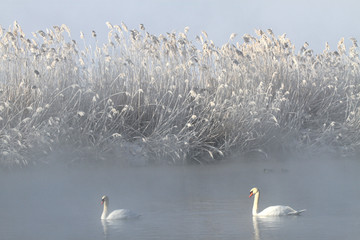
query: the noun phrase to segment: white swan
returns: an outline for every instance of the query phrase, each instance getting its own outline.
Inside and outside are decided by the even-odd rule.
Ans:
[[[141,216],[136,213],[132,212],[131,210],[125,209],[120,209],[112,211],[109,215],[108,213],[109,199],[106,195],[102,197],[101,205],[102,203],[103,205],[103,211],[101,217],[102,220],[107,220],[124,219],[137,218]]]
[[[303,212],[306,211],[305,209],[298,211],[288,206],[276,205],[278,206],[271,206],[258,213],[258,204],[260,195],[260,191],[256,188],[251,188],[249,197],[253,196],[254,194],[254,202],[252,210],[252,215],[255,216],[277,216],[294,215],[298,215]]]

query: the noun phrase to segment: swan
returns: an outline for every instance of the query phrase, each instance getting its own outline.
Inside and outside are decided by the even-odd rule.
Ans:
[[[141,216],[136,213],[132,212],[131,210],[125,209],[120,209],[112,211],[109,215],[108,212],[109,200],[108,196],[104,195],[102,198],[101,203],[104,207],[103,206],[103,211],[101,217],[102,220],[107,220],[124,219],[137,218]]]
[[[276,216],[295,215],[299,215],[303,212],[307,210],[306,209],[300,210],[298,211],[288,206],[276,205],[278,206],[271,206],[258,213],[258,205],[260,194],[260,192],[258,188],[251,188],[249,198],[254,195],[254,201],[252,211],[252,215],[255,216]]]

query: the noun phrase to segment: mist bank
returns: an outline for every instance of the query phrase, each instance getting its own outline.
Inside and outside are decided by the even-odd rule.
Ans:
[[[138,161],[145,164],[160,163],[182,164],[214,162],[234,152],[246,155],[254,153],[268,157],[269,153],[306,152],[330,152],[345,156],[355,155],[359,152],[360,138],[360,73],[357,40],[352,38],[353,45],[347,50],[343,39],[337,44],[338,51],[331,51],[328,45],[321,54],[315,55],[306,43],[298,52],[285,34],[277,37],[270,29],[265,32],[257,29],[255,36],[247,34],[237,41],[236,35],[231,35],[228,43],[222,46],[215,46],[204,31],[193,40],[187,38],[188,27],[178,33],[174,32],[156,36],[148,33],[142,23],[138,29],[129,30],[124,23],[117,25],[108,24],[108,42],[104,44],[98,42],[95,30],[88,39],[80,32],[80,42],[73,40],[69,27],[65,25],[57,26],[25,36],[20,26],[16,23],[7,30],[0,28],[0,164],[6,167],[31,165],[43,162],[49,155],[69,149],[76,152],[80,159],[95,159],[92,161]]]

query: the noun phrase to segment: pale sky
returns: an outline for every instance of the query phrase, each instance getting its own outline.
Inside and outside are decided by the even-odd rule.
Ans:
[[[206,31],[211,39],[219,46],[227,42],[231,33],[238,33],[236,41],[242,41],[242,37],[246,32],[255,36],[254,29],[260,29],[264,30],[271,28],[276,35],[286,34],[299,50],[305,41],[309,43],[311,48],[320,53],[324,48],[325,42],[329,42],[331,48],[336,49],[337,42],[344,36],[348,47],[350,44],[349,38],[354,37],[360,41],[360,1],[356,0],[225,0],[132,0],[125,1],[119,0],[14,0],[1,0],[0,26],[7,29],[16,19],[27,34],[39,30],[44,30],[55,25],[66,24],[71,30],[74,39],[78,37],[81,30],[89,36],[92,30],[96,31],[99,36],[107,37],[108,30],[105,24],[106,20],[114,24],[119,24],[123,21],[130,29],[138,28],[141,23],[145,25],[147,32],[157,35],[173,31],[183,31],[184,27],[190,26],[189,39],[194,40],[196,35],[200,34],[202,30]]]

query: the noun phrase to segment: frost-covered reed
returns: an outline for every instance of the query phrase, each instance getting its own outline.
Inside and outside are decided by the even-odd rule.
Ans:
[[[271,31],[257,31],[255,36],[245,34],[240,42],[234,42],[237,36],[232,33],[228,43],[220,47],[216,46],[204,32],[191,42],[187,36],[188,28],[178,33],[174,32],[156,36],[148,33],[143,24],[137,29],[129,30],[125,24],[115,25],[108,23],[108,43],[99,45],[95,30],[89,36],[89,40],[80,32],[81,42],[74,41],[68,27],[64,25],[34,33],[28,38],[16,22],[8,30],[0,29],[0,163],[4,166],[24,166],[36,163],[52,152],[68,146],[82,153],[86,152],[100,162],[109,159],[124,161],[127,152],[134,154],[134,160],[141,157],[146,162],[167,162],[176,163],[213,161],[235,150],[245,153],[256,150],[262,152],[310,149],[315,150],[325,148],[346,154],[359,153],[360,141],[360,73],[357,40],[352,39],[353,44],[347,51],[343,39],[339,43],[336,51],[331,51],[327,44],[323,53],[316,56],[306,43],[298,53],[286,35],[277,36]]]

